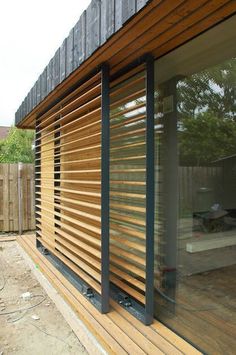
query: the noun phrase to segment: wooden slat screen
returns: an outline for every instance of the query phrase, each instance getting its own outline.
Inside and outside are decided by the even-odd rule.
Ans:
[[[147,318],[148,306],[152,301],[148,302],[149,292],[154,289],[150,284],[152,266],[147,257],[151,258],[150,241],[151,232],[147,218],[148,200],[148,180],[147,175],[149,151],[147,141],[150,113],[147,109],[147,103],[150,99],[148,87],[147,62],[111,80],[108,86],[109,69],[104,63],[101,72],[86,82],[38,119],[36,143],[36,166],[37,236],[41,244],[72,270],[91,288],[101,297],[101,310],[108,311],[109,278],[113,292],[131,297],[143,321],[151,323]]]
[[[143,70],[129,78],[126,74],[123,78],[119,78],[119,83],[112,83],[110,113],[110,281],[120,289],[137,300],[142,304],[145,304],[146,246],[145,248],[146,232],[146,122],[146,72]]]
[[[40,152],[36,158],[36,174],[37,235],[42,245],[50,251],[69,267],[83,280],[101,295],[101,73],[98,73],[84,83],[59,103],[38,119],[37,124],[36,148]]]

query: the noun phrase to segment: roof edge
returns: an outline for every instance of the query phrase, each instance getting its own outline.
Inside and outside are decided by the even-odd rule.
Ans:
[[[49,63],[43,71],[36,82],[23,101],[15,114],[15,125],[19,127],[33,128],[34,114],[27,124],[29,116],[42,101],[47,97],[63,82],[73,73],[99,48],[109,40],[111,36],[118,32],[122,27],[148,3],[153,0],[130,0],[126,1],[118,0],[92,0],[87,9],[80,16],[79,20],[69,33],[68,37],[64,40]]]

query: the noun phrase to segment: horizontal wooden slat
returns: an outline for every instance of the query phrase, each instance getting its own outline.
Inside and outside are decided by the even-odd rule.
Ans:
[[[57,250],[58,250],[70,260],[75,263],[75,264],[89,275],[89,276],[93,277],[96,281],[100,283],[101,281],[101,275],[97,272],[91,267],[86,263],[79,258],[68,250],[58,243],[56,243],[56,246]],[[70,247],[71,250],[74,247]],[[61,256],[58,257],[61,258]]]
[[[82,84],[76,89],[71,93],[68,95],[58,103],[54,105],[51,109],[47,110],[46,114],[41,115],[39,124],[36,125],[36,129],[42,126],[47,124],[47,119],[50,118],[51,114],[56,113],[54,112],[58,113],[61,108],[61,106],[67,105],[75,97],[79,96],[83,91],[88,89],[92,84],[96,86],[96,83],[99,83],[101,77],[101,73],[100,72],[95,75]]]
[[[41,178],[37,178],[34,180],[39,181],[41,181],[42,180],[46,182],[50,182],[54,181],[55,182],[68,183],[73,184],[84,185],[88,186],[89,185],[100,186],[101,182],[100,181],[90,180],[77,180],[59,179],[51,179],[43,177],[41,180]]]
[[[54,155],[55,159],[57,158],[64,157],[71,154],[76,153],[83,152],[84,156],[91,158],[99,157],[99,156],[101,145],[98,144],[87,148],[82,148],[65,151],[62,152]],[[48,162],[51,160],[50,156],[46,156],[44,161],[47,162]],[[37,158],[34,160],[38,162],[37,163],[42,160],[40,159],[42,158]]]
[[[89,130],[92,126],[93,129],[94,127],[98,130],[100,129],[101,121],[100,119],[96,120],[95,121],[95,122],[90,123],[81,127],[71,130],[69,131],[71,132],[64,133],[60,133],[60,136],[47,141],[47,142],[42,143],[37,145],[37,147],[42,147],[49,144],[50,143],[55,142],[62,139],[63,138],[71,136],[71,135],[82,131],[82,132],[85,131],[83,135],[88,136]],[[60,144],[55,147],[62,147],[66,145],[66,143],[64,144]],[[51,133],[57,133],[53,131],[52,131]],[[77,140],[73,141],[76,142],[77,142]]]
[[[141,278],[145,279],[145,273],[142,268],[140,268],[136,266],[131,263],[126,259],[120,258],[120,254],[119,256],[113,255],[111,255],[110,259],[112,264],[114,265],[114,264],[120,267],[129,270],[127,271],[137,275]]]
[[[67,115],[67,118],[73,119],[73,120],[65,124],[63,124],[63,130],[70,128],[76,124],[81,125],[81,126],[86,125],[88,120],[93,121],[91,120],[98,121],[99,119],[99,115],[101,112],[101,108],[99,107],[97,108],[93,108],[93,110],[88,112],[84,112],[79,118],[78,115],[78,111],[74,112],[72,117],[70,116],[68,117]],[[45,134],[44,133],[43,137],[39,138],[37,138],[36,143],[40,141],[42,139],[40,138],[45,138],[44,139],[48,137],[52,134],[52,132],[49,132]],[[60,127],[53,129],[53,133],[55,133],[59,132],[61,129],[61,127]]]
[[[129,79],[130,76],[131,77],[131,73],[129,72],[118,79],[110,84],[111,90],[110,96],[112,99],[113,101],[113,97],[121,94],[128,91],[126,90],[131,88],[131,89],[138,84],[142,83],[146,80],[146,76],[144,75],[139,76],[135,79],[129,82],[130,81],[126,81],[123,85],[119,85],[119,87],[114,87],[116,86],[122,82],[122,81],[127,80],[127,75]],[[137,70],[141,70],[140,66],[139,68],[135,68],[135,72],[137,72]],[[134,71],[132,74],[133,75],[134,75]],[[142,69],[143,71],[143,67],[142,65]]]
[[[75,147],[75,146],[79,147],[80,146],[82,147],[86,141],[86,138],[89,139],[90,144],[88,144],[88,146],[92,144],[93,140],[95,142],[99,142],[99,139],[101,134],[100,129],[97,129],[96,127],[96,131],[90,133],[92,134],[90,136],[89,132],[84,132],[84,134],[79,138],[74,139],[72,138],[70,133],[65,135],[68,135],[67,139],[62,139],[64,138],[63,135],[60,137],[60,141],[64,143],[58,143],[54,145],[50,144],[48,149],[45,149],[45,147],[43,153],[49,153],[50,151],[50,154],[46,154],[50,156],[51,152],[55,150],[55,151],[58,150],[64,151],[67,146]],[[56,140],[58,141],[58,137]]]
[[[141,147],[145,146],[145,142],[140,142],[142,143],[133,143],[125,145],[118,147],[112,147],[110,148],[111,152],[114,151],[118,151],[116,150],[121,151],[119,150],[134,148]]]
[[[101,247],[101,245],[100,240],[97,239],[84,232],[73,227],[72,226],[58,220],[51,218],[48,215],[46,219],[51,221],[60,226],[73,233],[80,239],[80,238],[85,241],[97,247]],[[35,219],[41,221],[41,223],[45,223],[46,222],[42,222],[42,219],[37,217]],[[36,213],[41,216],[43,215],[39,212]]]
[[[111,237],[114,242],[117,242],[124,246],[128,248],[132,248],[134,250],[131,252],[138,251],[144,253],[145,253],[145,246],[136,242],[128,240],[128,239],[121,237],[117,236],[116,233],[115,234],[113,230],[111,230]]]
[[[80,220],[78,220],[74,218],[68,216],[62,213],[61,213],[54,211],[53,210],[54,215],[59,217],[76,225],[79,227],[81,227],[85,228],[89,231],[93,232],[94,233],[98,235],[96,236],[99,236],[101,232],[101,228],[96,227],[91,225],[87,223],[82,221],[82,217],[81,215]],[[44,211],[51,213],[49,212],[53,212],[48,209],[42,206],[40,206],[41,210]]]
[[[110,195],[113,197],[123,197],[139,199],[144,200],[146,199],[146,195],[144,194],[139,194],[126,192],[110,191]]]
[[[113,275],[111,275],[110,278],[111,282],[118,286],[119,287],[123,290],[128,294],[132,296],[136,299],[143,304],[145,303],[145,296],[120,280],[118,279]]]
[[[66,257],[60,253],[56,250],[54,250],[50,247],[48,243],[47,243],[43,240],[41,240],[42,244],[50,251],[56,255],[60,260],[64,262],[64,264],[68,266],[71,269],[86,282],[89,284],[99,293],[101,292],[101,289],[99,283],[97,282],[91,277],[77,266]]]
[[[101,169],[92,169],[90,170],[82,169],[80,170],[61,170],[51,171],[55,174],[83,174],[96,173],[100,173],[101,171]],[[35,173],[37,176],[37,174],[41,174],[41,172]],[[48,174],[52,173],[50,172],[51,173],[46,173]],[[44,175],[46,174],[45,172]]]
[[[100,165],[100,162],[101,158],[99,157],[95,158],[83,159],[75,160],[63,161],[63,165],[72,164],[86,164],[86,166],[87,168],[90,164],[91,163],[93,164],[94,162]],[[46,167],[51,166],[51,164],[50,163],[46,163],[44,162],[43,166]],[[60,166],[61,164],[61,162],[57,163],[54,163],[54,166]],[[41,164],[36,164],[35,167],[37,168],[41,167]]]
[[[41,200],[42,199],[37,199],[38,201],[45,202],[50,205],[58,209],[59,209],[71,212],[80,216],[82,216],[95,221],[97,222],[101,222],[101,217],[93,214],[87,213],[77,209],[68,207],[65,206],[57,203],[53,203],[49,201],[45,200],[47,199]]]
[[[112,220],[116,220],[125,222],[137,225],[143,227],[146,225],[145,220],[142,220],[137,218],[121,215],[123,214],[119,213],[120,214],[112,212],[110,213],[110,217]]]
[[[51,115],[44,120],[40,119],[43,123],[44,128],[41,129],[41,133],[48,129],[54,122],[54,126],[57,122],[57,118],[61,117],[71,111],[79,107],[83,104],[85,104],[88,100],[93,98],[99,95],[101,91],[101,84],[99,83],[94,87],[84,93],[80,96],[76,97],[74,100],[70,101],[67,105],[63,106],[61,104],[61,109],[60,107],[58,111],[56,111]],[[41,126],[39,124],[37,128]]]
[[[111,185],[122,185],[137,186],[141,186],[141,187],[146,185],[146,182],[140,181],[136,181],[122,180],[124,181],[120,180],[112,180],[111,183]]]
[[[100,193],[90,192],[81,191],[70,189],[68,189],[57,187],[54,188],[45,186],[37,185],[36,186],[36,187],[41,188],[45,188],[49,190],[53,190],[51,191],[57,190],[59,191],[71,193],[84,196],[98,197],[98,199],[101,195]]]
[[[67,128],[72,125],[75,121],[71,121],[67,122],[68,119],[71,119],[76,118],[81,121],[82,118],[84,118],[86,112],[96,111],[96,108],[100,106],[101,96],[101,95],[96,96],[98,97],[93,98],[93,99],[70,112],[65,115],[49,125],[48,125],[40,131],[36,132],[40,134],[44,132],[49,132],[44,134],[43,135],[44,138],[48,136],[50,134],[49,130],[56,125],[63,125],[63,129]],[[62,128],[55,128],[57,129],[53,129],[53,132],[57,132]],[[35,140],[36,142],[40,140],[40,137]],[[78,118],[78,117],[81,113],[83,116]]]
[[[144,240],[145,238],[145,233],[143,232],[126,227],[120,225],[113,222],[110,223],[111,228],[122,233],[129,235],[129,236],[139,238]]]
[[[71,234],[68,233],[63,230],[63,226],[64,225],[60,224],[61,228],[55,227],[57,226],[51,227],[53,226],[46,223],[48,222],[44,221],[43,222],[43,228],[45,228],[45,225],[49,227],[49,230],[54,239],[57,238],[58,235],[63,237],[87,252],[92,255],[94,255],[97,259],[101,259],[101,252],[87,243],[80,239],[80,232],[78,231],[77,230],[76,237]],[[36,218],[39,223],[38,225],[37,223],[38,228],[41,228],[41,218]],[[40,235],[44,236],[44,232],[39,231]]]
[[[131,261],[141,264],[143,266],[145,266],[145,262],[144,258],[142,258],[136,255],[134,251],[133,253],[132,250],[127,251],[116,245],[116,246],[111,244],[110,246],[110,250],[111,254],[118,255],[128,259],[131,259]]]
[[[53,195],[54,199],[57,200],[63,201],[78,205],[83,207],[87,207],[91,209],[95,209],[100,211],[101,210],[101,206],[93,203],[83,202],[85,201],[80,201],[70,198],[63,197],[61,196]],[[39,198],[36,198],[36,200],[38,200],[43,201]],[[41,192],[37,192],[37,194],[41,195]]]
[[[133,105],[130,107],[114,113],[110,115],[110,119],[111,121],[118,117],[123,116],[121,115],[127,114],[133,111],[139,110],[140,109],[145,108],[145,103],[139,103],[141,104]]]
[[[101,265],[100,260],[95,258],[87,253],[78,248],[69,242],[67,241],[69,240],[60,237],[56,235],[55,238],[57,242],[57,243],[61,244],[65,247],[70,251],[74,253],[78,258],[81,258],[87,263],[94,267],[100,274],[101,269]],[[57,248],[58,244],[56,244],[56,246]]]
[[[114,211],[117,207],[117,209],[122,209],[124,210],[138,212],[145,213],[146,209],[145,207],[140,207],[133,205],[127,205],[127,204],[125,205],[121,203],[118,203],[112,202],[111,201],[110,206]]]

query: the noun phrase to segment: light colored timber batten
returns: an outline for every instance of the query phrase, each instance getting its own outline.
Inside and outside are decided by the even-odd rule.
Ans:
[[[146,261],[145,263],[146,251],[145,243],[146,235],[146,224],[145,220],[146,210],[146,122],[146,73],[143,65],[135,69],[136,74],[132,71],[111,82],[110,127],[110,264],[111,282],[123,292],[131,296],[142,304],[145,305],[146,281]]]
[[[95,290],[101,294],[102,255],[101,240],[101,178],[102,174],[101,167],[101,91],[101,74],[96,74],[58,104],[37,120],[36,149],[41,152],[36,155],[36,173],[37,237],[41,244],[66,265]],[[129,72],[110,82],[110,244],[110,281],[121,291],[131,296],[145,307],[146,299],[146,154],[146,66],[142,64]]]
[[[101,76],[99,72],[90,78],[66,98],[56,105],[41,117],[37,118],[36,131],[36,179],[37,237],[41,244],[58,258],[97,292],[101,295]]]

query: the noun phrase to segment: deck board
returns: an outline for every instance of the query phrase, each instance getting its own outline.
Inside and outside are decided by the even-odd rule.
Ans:
[[[168,354],[172,355],[185,354],[199,354],[201,353],[181,338],[171,331],[158,321],[154,321],[153,325],[149,327],[145,326],[113,301],[111,299],[111,312],[105,315],[100,314],[75,288],[35,247],[35,235],[25,235],[17,238],[18,242],[34,261],[38,267],[62,295],[66,300],[76,311],[79,317],[104,348],[110,354]]]

